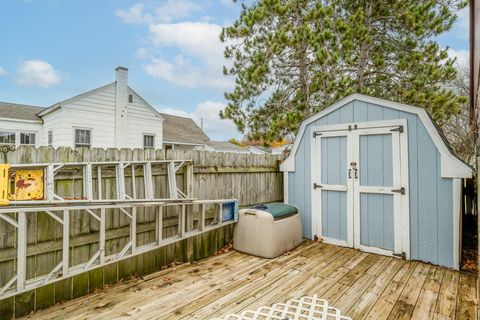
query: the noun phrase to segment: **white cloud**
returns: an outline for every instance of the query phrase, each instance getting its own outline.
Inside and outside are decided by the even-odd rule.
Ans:
[[[151,16],[143,13],[144,7],[143,3],[138,3],[133,5],[129,8],[125,10],[121,9],[118,9],[115,13],[115,15],[119,17],[124,23],[129,24],[136,24],[145,23],[151,21]]]
[[[222,70],[223,66],[226,62],[223,55],[224,47],[219,38],[222,27],[214,23],[202,22],[182,22],[167,24],[163,23],[159,24],[153,24],[149,26],[151,45],[155,48],[160,51],[165,48],[173,48],[181,52],[170,60],[160,57],[152,57],[144,66],[145,71],[151,76],[163,79],[178,85],[188,87],[206,87],[224,89],[231,87],[233,83],[231,79],[224,77]]]
[[[144,70],[146,73],[154,78],[162,79],[179,86],[190,88],[229,88],[232,82],[222,77],[218,77],[193,64],[190,60],[181,55],[178,55],[171,61],[161,58],[153,58],[147,63],[143,65]]]
[[[459,66],[464,68],[468,68],[469,64],[469,58],[470,54],[468,50],[457,50],[449,48],[448,51],[449,57],[454,58],[456,58],[456,62],[458,65]]]
[[[466,40],[470,39],[469,38],[469,5],[458,12],[458,16],[456,21],[452,28],[452,34],[456,34],[459,38]]]
[[[2,67],[0,67],[0,76],[3,76],[7,74],[7,71]]]
[[[155,11],[157,19],[162,22],[170,22],[174,20],[187,18],[193,13],[201,10],[201,7],[197,4],[191,1],[185,0],[167,0],[166,3],[161,6],[156,8]]]
[[[180,110],[169,108],[161,109],[159,112],[192,118],[200,127],[201,123],[201,119],[203,118],[203,128],[207,135],[213,140],[227,140],[231,138],[235,138],[239,139],[242,138],[242,134],[236,130],[236,128],[233,122],[229,120],[223,120],[219,118],[219,112],[224,109],[225,105],[220,102],[210,101],[206,101],[198,104],[196,109],[190,113]]]
[[[221,25],[210,22],[211,17],[203,16],[196,21],[177,21],[186,19],[194,13],[202,9],[198,3],[188,0],[168,0],[163,4],[155,8],[151,7],[147,9],[142,3],[137,3],[125,10],[117,10],[116,15],[126,23],[135,24],[143,24],[147,26],[148,38],[141,48],[137,50],[136,55],[139,59],[144,60],[143,69],[149,76],[167,81],[176,85],[189,88],[214,88],[224,90],[233,86],[233,79],[223,76],[223,65],[227,64],[224,55],[224,44],[218,39],[222,29]]]
[[[157,47],[169,46],[178,48],[184,52],[211,61],[215,60],[223,56],[223,45],[219,38],[222,27],[214,23],[202,22],[180,22],[182,23],[164,24],[157,24],[151,25],[149,29],[151,36],[152,44]]]
[[[119,17],[125,24],[157,23],[159,22],[164,23],[168,23],[176,20],[188,18],[193,13],[200,11],[202,7],[196,3],[188,0],[168,0],[160,6],[153,8],[149,8],[152,12],[151,14],[145,12],[145,5],[142,3],[138,3],[134,4],[129,8],[125,10],[121,9],[116,10],[115,15]]]
[[[48,87],[60,83],[61,77],[57,71],[53,67],[53,66],[46,62],[41,60],[24,60],[20,65],[18,71],[19,75],[17,79],[17,82],[22,85],[33,86]]]
[[[220,0],[220,2],[224,5],[228,7],[233,7],[235,4],[236,3],[232,0]]]

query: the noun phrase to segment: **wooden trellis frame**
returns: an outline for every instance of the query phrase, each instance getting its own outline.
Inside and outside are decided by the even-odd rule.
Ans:
[[[353,320],[349,317],[342,315],[340,310],[328,304],[328,300],[320,299],[316,294],[311,297],[302,297],[299,299],[294,299],[290,300],[285,303],[277,303],[269,307],[261,307],[256,310],[250,310],[244,311],[238,314],[234,314],[228,315],[222,318],[216,318],[212,320]]]
[[[233,199],[224,200],[194,200],[186,202],[136,202],[117,204],[98,204],[84,205],[20,207],[11,207],[0,209],[0,220],[4,220],[16,229],[16,248],[17,253],[15,267],[15,274],[0,290],[0,299],[2,299],[54,282],[112,263],[154,250],[166,245],[215,229],[234,223],[237,219],[238,201]],[[45,212],[63,226],[62,249],[62,261],[58,264],[46,275],[26,280],[27,256],[27,215],[36,212]],[[70,250],[70,219],[75,210],[83,210],[99,221],[99,249],[87,262],[73,266],[69,266]],[[117,209],[129,218],[130,224],[129,240],[120,252],[106,256],[105,252],[106,228],[106,213],[107,209]],[[137,246],[136,236],[137,222],[137,208],[156,207],[155,241],[141,246]],[[162,234],[163,228],[162,224],[164,208],[178,205],[181,209],[178,218],[178,234],[164,239]],[[189,220],[193,226],[192,210],[187,210],[188,206],[199,205],[198,229],[188,231],[185,227]],[[207,226],[206,222],[205,209],[207,205],[217,206],[213,223]],[[225,220],[225,214],[229,218]]]

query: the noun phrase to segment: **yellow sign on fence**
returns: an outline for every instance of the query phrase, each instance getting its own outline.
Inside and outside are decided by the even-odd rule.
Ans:
[[[8,199],[17,201],[22,200],[40,200],[44,198],[44,177],[43,170],[27,170],[16,170],[10,173],[9,180],[9,188]]]

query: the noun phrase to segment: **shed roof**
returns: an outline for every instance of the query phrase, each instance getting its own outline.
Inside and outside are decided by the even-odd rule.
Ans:
[[[354,100],[357,100],[379,105],[411,113],[416,114],[423,124],[440,153],[441,157],[441,171],[442,177],[453,178],[470,178],[472,175],[472,168],[457,157],[441,133],[428,113],[424,108],[391,101],[361,94],[352,94],[330,106],[309,118],[303,121],[295,140],[293,147],[288,157],[280,166],[280,170],[286,172],[295,172],[295,156],[301,140],[305,133],[306,127],[310,124]]]
[[[29,105],[19,104],[12,103],[0,102],[0,118],[18,119],[25,120],[36,121],[41,122],[41,119],[36,114],[44,109],[43,107]]]
[[[197,124],[190,118],[178,116],[171,115],[162,113],[161,115],[165,120],[163,124],[164,130],[163,134],[163,138],[164,142],[171,142],[191,144],[205,144],[210,141],[209,137],[205,134]]]

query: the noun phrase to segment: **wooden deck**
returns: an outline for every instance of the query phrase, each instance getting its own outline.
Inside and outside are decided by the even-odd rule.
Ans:
[[[352,249],[311,242],[306,242],[289,254],[270,260],[246,255],[233,250],[192,264],[184,264],[152,274],[141,279],[132,279],[105,289],[97,293],[58,305],[31,315],[26,318],[48,319],[207,319],[275,303],[316,293],[345,314],[355,319],[476,319],[476,301],[475,276],[417,262],[409,262],[393,258],[360,252]]]

